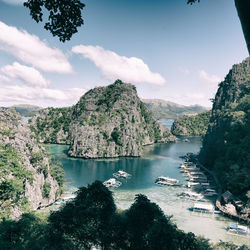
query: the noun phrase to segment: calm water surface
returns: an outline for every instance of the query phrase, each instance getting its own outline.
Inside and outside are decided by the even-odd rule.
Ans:
[[[177,194],[188,189],[184,187],[161,187],[154,184],[155,179],[160,175],[176,178],[184,185],[186,182],[178,167],[182,160],[178,157],[190,152],[195,153],[199,151],[201,144],[200,138],[191,138],[189,143],[181,140],[176,143],[160,144],[145,147],[144,154],[142,158],[125,158],[101,160],[87,160],[67,157],[67,146],[57,145],[49,145],[49,150],[62,164],[67,180],[67,189],[65,195],[66,196],[75,191],[78,187],[90,184],[96,180],[104,181],[112,177],[113,173],[119,170],[123,170],[133,175],[132,178],[126,181],[117,189],[113,191],[114,196],[117,207],[121,209],[127,209],[133,203],[135,195],[139,193],[144,194],[152,201],[156,202],[167,215],[173,215],[173,219],[180,228],[187,232],[190,231],[198,235],[202,235],[214,242],[221,240],[226,241],[232,241],[237,244],[250,244],[250,239],[244,236],[230,234],[223,228],[234,222],[222,216],[218,215],[202,215],[198,213],[189,212],[188,207],[192,206],[194,202],[184,201],[178,198]]]

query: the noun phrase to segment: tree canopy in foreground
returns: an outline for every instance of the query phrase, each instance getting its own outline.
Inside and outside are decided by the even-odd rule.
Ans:
[[[158,249],[165,250],[171,249],[186,250],[234,249],[248,250],[247,246],[238,247],[230,243],[221,242],[215,246],[210,245],[207,239],[195,236],[193,233],[186,233],[179,229],[172,221],[170,216],[166,216],[157,204],[153,203],[145,196],[140,194],[136,196],[135,201],[129,209],[121,212],[117,210],[113,198],[111,191],[104,186],[100,181],[97,181],[87,187],[83,187],[78,190],[76,198],[68,202],[57,211],[52,212],[49,217],[42,217],[40,212],[36,215],[32,214],[23,214],[20,220],[17,221],[5,220],[0,223],[0,249],[89,249],[96,247],[99,249],[119,250],[128,249],[139,250],[143,249],[154,250]]]
[[[33,19],[38,23],[43,21],[44,17],[48,16],[48,20],[49,21],[45,22],[44,28],[52,33],[53,36],[58,36],[60,41],[64,42],[71,39],[72,35],[79,31],[76,29],[84,23],[81,12],[85,5],[79,0],[27,0],[23,5],[30,10],[30,14]],[[48,14],[44,11],[47,10]]]

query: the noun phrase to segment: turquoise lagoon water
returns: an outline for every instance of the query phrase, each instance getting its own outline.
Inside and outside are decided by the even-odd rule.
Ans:
[[[113,173],[119,170],[123,170],[133,175],[130,180],[124,181],[122,185],[117,189],[113,191],[114,198],[118,209],[127,209],[133,202],[136,194],[145,194],[151,201],[156,202],[167,215],[173,215],[173,221],[182,229],[187,232],[191,231],[197,235],[202,235],[214,242],[221,240],[226,241],[232,241],[237,244],[249,244],[249,239],[244,236],[229,234],[224,227],[234,222],[220,215],[206,215],[188,211],[188,207],[192,206],[194,202],[178,199],[177,194],[188,189],[183,186],[177,187],[161,187],[154,184],[155,179],[159,176],[168,176],[179,180],[185,186],[186,182],[178,167],[181,162],[180,156],[184,155],[188,152],[195,153],[199,151],[201,144],[200,138],[190,138],[190,142],[184,142],[180,139],[177,143],[159,144],[145,147],[143,156],[139,158],[127,158],[87,160],[76,158],[69,158],[67,155],[67,146],[59,145],[48,145],[50,152],[60,161],[65,172],[67,182],[65,196],[69,195],[81,186],[86,186],[96,180],[104,181],[112,177]]]

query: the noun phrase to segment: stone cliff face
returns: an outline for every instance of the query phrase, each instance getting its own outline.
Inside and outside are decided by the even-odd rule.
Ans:
[[[87,92],[79,101],[76,105],[71,108],[71,121],[68,127],[67,133],[70,146],[69,151],[69,155],[75,157],[94,158],[129,156],[140,156],[142,153],[142,146],[158,142],[163,142],[174,141],[175,139],[168,130],[154,120],[143,102],[138,98],[136,90],[134,86],[117,80],[115,83],[106,87],[98,87]],[[47,121],[43,127],[48,129],[45,131],[40,129],[36,126],[38,118],[43,122],[50,119],[42,110],[40,114],[33,118],[32,125],[37,134],[46,134],[50,126]],[[60,136],[53,141],[57,142],[61,140]],[[47,141],[47,137],[40,137]]]
[[[204,138],[202,148],[199,157],[203,164],[216,171],[224,189],[230,191],[234,194],[239,195],[244,199],[246,199],[246,195],[249,190],[248,195],[250,199],[250,189],[249,185],[250,181],[250,152],[249,154],[250,143],[250,61],[249,57],[241,63],[233,66],[226,77],[224,81],[219,84],[219,87],[214,100],[211,119],[210,120],[207,132]]]
[[[0,148],[1,152],[0,159],[0,208],[1,206],[0,218],[10,215],[12,218],[16,218],[23,212],[36,209],[41,206],[45,206],[54,202],[56,198],[59,194],[60,188],[57,181],[52,176],[51,172],[53,167],[47,156],[46,151],[31,134],[29,127],[21,121],[21,117],[13,110],[6,110],[0,109]]]
[[[69,125],[71,121],[72,112],[71,108],[47,108],[42,110],[37,114],[35,115],[31,121],[30,126],[31,131],[33,131],[41,142],[49,143],[64,144],[70,144],[70,136]]]

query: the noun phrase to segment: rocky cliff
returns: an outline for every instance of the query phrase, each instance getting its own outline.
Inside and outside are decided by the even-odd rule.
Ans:
[[[6,217],[10,216],[14,218],[18,217],[23,212],[36,209],[42,206],[45,206],[52,203],[60,193],[60,189],[62,185],[63,172],[58,167],[52,164],[47,155],[45,148],[37,143],[36,137],[33,137],[29,127],[21,121],[21,117],[13,110],[6,110],[0,109],[0,184],[0,218]]]
[[[190,116],[192,115],[186,116],[188,115],[181,116],[175,120],[172,126],[171,131],[174,135],[185,136],[200,136],[205,135],[207,130],[211,114],[211,110],[207,112],[202,113],[195,115]]]
[[[45,108],[47,109],[40,110],[31,121],[30,124],[30,128],[32,132],[34,132],[39,141],[47,143],[66,144],[70,144],[70,133],[69,126],[72,119],[72,109],[70,108]]]
[[[250,195],[250,150],[250,93],[250,58],[248,58],[241,63],[233,66],[226,77],[224,81],[219,84],[219,87],[214,100],[212,114],[207,132],[203,142],[202,148],[199,157],[203,164],[214,170],[217,174],[222,184],[224,190],[228,190],[246,200]]]
[[[151,144],[158,142],[165,142],[174,141],[175,137],[164,127],[155,121],[146,106],[138,97],[134,86],[117,80],[115,83],[106,87],[98,87],[87,92],[79,101],[76,105],[69,109],[66,116],[61,116],[61,109],[53,109],[54,115],[53,122],[48,110],[44,110],[34,117],[31,123],[33,131],[38,135],[40,139],[46,142],[62,143],[64,141],[70,144],[69,155],[74,157],[95,158],[129,156],[141,156],[143,145]],[[59,129],[55,137],[51,137],[53,131],[51,124],[60,116],[62,117],[58,127],[62,128],[65,127],[63,120],[69,121],[65,129]]]

